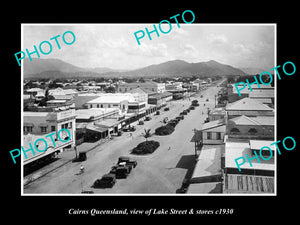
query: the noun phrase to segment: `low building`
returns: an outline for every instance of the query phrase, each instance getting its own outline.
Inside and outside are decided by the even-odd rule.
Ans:
[[[173,98],[173,94],[169,92],[165,92],[163,93],[159,93],[152,95],[148,97],[148,103],[154,105],[158,106],[156,107],[161,107],[166,105],[169,100],[170,102]]]
[[[224,137],[226,129],[225,119],[221,119],[219,120],[217,120],[206,123],[204,123],[201,129],[196,131],[197,134],[193,135],[198,137],[198,139],[193,141],[198,142],[199,142],[203,144],[223,144],[224,142]]]
[[[137,88],[141,88],[146,89],[150,91],[158,93],[162,93],[165,92],[165,83],[159,83],[151,81],[148,81],[146,82],[125,83],[120,83],[117,88],[118,92],[125,93],[129,91]]]
[[[124,115],[127,113],[132,113],[138,115],[143,115],[146,113],[147,103],[148,105],[146,95],[143,91],[143,93],[134,92],[136,93],[115,93],[99,94],[99,97],[87,102],[85,105],[89,108],[117,108],[119,109],[119,113],[120,115]]]
[[[258,116],[274,116],[274,109],[253,99],[249,98],[244,98],[234,102],[226,105],[225,109],[227,113],[229,119],[239,116],[244,115],[249,117]]]
[[[222,178],[221,161],[221,156],[224,149],[224,145],[216,145],[214,146],[204,146],[196,162],[196,164],[189,182],[189,186],[187,192],[189,194],[217,193],[222,193],[222,184],[221,176]]]
[[[85,104],[88,102],[99,97],[99,94],[91,93],[86,93],[82,94],[78,94],[78,95],[74,97],[75,109],[86,109],[88,106]]]
[[[236,141],[226,141],[225,146],[225,174],[246,174],[250,175],[269,176],[274,176],[275,165],[274,164],[274,158],[275,152],[274,145],[271,146],[269,145],[275,141],[263,140],[258,141],[256,140],[240,140]],[[266,146],[270,147],[274,153],[272,157],[268,160],[264,160],[260,159],[259,161],[255,158],[254,150],[260,158],[259,150],[257,148],[257,146],[261,147]],[[235,159],[242,157],[247,158],[246,154],[250,158],[254,158],[251,160],[251,164],[247,161],[243,164],[239,166],[241,170],[240,172],[238,168]],[[262,152],[263,156],[268,154],[269,150],[265,150],[266,154]]]
[[[269,97],[267,98],[274,98],[274,87],[273,87],[270,85],[260,85],[259,88],[257,84],[252,84],[251,87],[252,91],[250,89],[248,85],[243,89],[241,89],[245,86],[243,85],[240,84],[239,86],[238,84],[236,89],[235,85],[228,85],[228,102],[230,103],[234,102],[243,98],[250,97],[251,93],[252,93],[252,96],[257,96],[258,93],[264,93],[263,95],[267,94]],[[238,87],[239,91],[240,92],[238,94],[237,89]],[[239,96],[239,94],[240,93],[241,96]],[[262,97],[263,96],[259,97],[262,98]],[[273,95],[272,93],[273,91]]]
[[[31,88],[29,89],[24,90],[24,94],[28,94],[34,97],[39,93],[43,93],[46,91],[40,88]]]
[[[273,140],[274,138],[274,128],[275,124],[274,117],[270,116],[263,116],[249,117],[242,115],[228,120],[226,131],[226,135],[227,134],[229,139],[268,139]]]
[[[50,132],[45,134],[33,134],[29,133],[23,136],[23,145],[24,150],[30,149],[30,144],[33,148],[33,151],[27,151],[23,157],[24,175],[33,167],[47,160],[51,160],[51,159],[56,157],[60,152],[64,151],[64,149],[68,148],[75,143],[75,137],[71,135],[71,137],[67,136],[66,137],[62,130],[59,135],[60,135],[60,139],[58,138],[58,134],[52,135],[51,134],[52,140],[48,135],[54,132]],[[34,146],[36,141],[36,146],[41,151],[37,151]],[[48,145],[46,146],[44,141],[41,140],[37,141],[39,139],[44,139]],[[65,140],[69,141],[62,141],[59,139]]]
[[[76,126],[75,117],[76,119],[75,109],[66,106],[62,107],[53,108],[52,111],[38,112],[27,111],[23,112],[23,131],[24,135],[30,134],[37,135],[44,135],[49,133],[56,132],[56,136],[60,129],[69,129],[72,138],[70,143],[71,147],[75,146],[75,130]]]
[[[116,108],[119,110],[119,114],[121,115],[126,113],[128,110],[129,100],[128,96],[116,94],[103,94],[98,97],[85,103],[85,104],[87,107],[88,108]],[[134,101],[133,98],[132,101]]]
[[[208,115],[209,121],[213,121],[216,120],[225,119],[226,115],[226,112],[224,108],[213,108],[213,109],[209,111]]]
[[[249,98],[257,100],[259,102],[269,106],[269,107],[274,108],[274,97],[275,93],[274,88],[270,88],[266,89],[256,89],[249,93]]]

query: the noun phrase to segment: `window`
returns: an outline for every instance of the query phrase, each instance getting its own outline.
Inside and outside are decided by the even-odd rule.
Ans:
[[[207,139],[212,139],[212,133],[211,132],[207,132]]]
[[[238,129],[234,127],[234,129],[233,127],[230,131],[230,133],[236,134],[240,133],[239,129]]]
[[[254,135],[258,132],[257,131],[255,128],[250,128],[248,131],[249,134]]]
[[[32,127],[30,126],[24,126],[24,132],[32,132]]]
[[[221,132],[216,132],[216,138],[217,140],[221,140]]]
[[[51,126],[51,131],[56,131],[56,127],[55,126]]]
[[[41,131],[42,133],[46,133],[47,131],[47,127],[41,127]]]
[[[99,104],[97,104],[97,108],[99,108]]]
[[[103,108],[103,104],[101,104],[101,108]]]

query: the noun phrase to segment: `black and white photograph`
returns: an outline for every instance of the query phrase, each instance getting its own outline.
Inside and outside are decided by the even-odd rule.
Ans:
[[[180,24],[164,22],[158,26],[148,24],[22,24],[22,47],[27,51],[20,53],[18,61],[22,64],[23,82],[23,150],[22,159],[22,194],[28,195],[172,195],[276,195],[276,148],[270,144],[275,143],[276,91],[274,85],[276,77],[271,69],[276,66],[276,24]],[[255,158],[255,151],[262,154]],[[260,151],[263,146],[271,146]],[[270,72],[261,75],[265,70]]]
[[[297,64],[297,5],[289,2],[266,4],[259,2],[198,2],[192,5],[181,2],[164,3],[144,2],[133,3],[125,2],[87,2],[28,3],[5,7],[2,19],[3,24],[2,63],[4,70],[2,74],[2,116],[3,120],[2,145],[3,178],[1,183],[4,209],[2,220],[15,222],[20,218],[23,223],[94,223],[131,224],[135,222],[184,223],[242,223],[250,220],[262,224],[284,219],[294,220],[297,215],[297,191],[298,153],[296,148],[297,134]]]

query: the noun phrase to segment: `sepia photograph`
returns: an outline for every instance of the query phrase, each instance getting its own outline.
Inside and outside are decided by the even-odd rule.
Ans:
[[[276,23],[223,23],[193,23],[190,11],[183,17],[178,17],[178,23],[171,19],[153,23],[100,24],[84,23],[21,23],[21,50],[14,55],[16,67],[21,67],[21,147],[19,152],[10,152],[14,164],[16,157],[21,157],[21,196],[45,195],[100,196],[138,195],[143,196],[277,196],[276,158],[278,154],[276,147],[276,93],[277,39]],[[284,71],[291,73],[293,67],[287,63]]]

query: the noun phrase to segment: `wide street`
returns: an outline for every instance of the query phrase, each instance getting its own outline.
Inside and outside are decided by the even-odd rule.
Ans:
[[[63,166],[25,186],[24,193],[61,194],[80,194],[82,190],[92,190],[96,194],[106,193],[113,194],[126,194],[130,193],[139,194],[174,194],[181,186],[182,182],[186,176],[189,176],[192,171],[195,162],[194,151],[194,143],[190,142],[193,135],[193,129],[201,127],[207,115],[207,107],[212,108],[215,106],[214,97],[220,88],[215,85],[188,99],[176,101],[172,101],[168,104],[170,111],[161,111],[161,115],[151,115],[152,120],[146,121],[144,125],[136,125],[137,130],[134,132],[132,137],[126,132],[121,136],[114,139],[99,146],[87,154],[88,159],[84,162],[68,163]],[[160,142],[160,146],[153,154],[140,156],[130,154],[130,152],[136,145],[145,140],[142,134],[145,129],[151,129],[152,134],[157,127],[162,125],[162,121],[165,116],[172,119],[179,115],[180,112],[189,107],[193,99],[197,99],[200,105],[193,110],[176,126],[175,130],[171,135],[163,136],[152,135],[148,140],[155,140]],[[119,156],[128,156],[137,161],[138,165],[132,171],[126,179],[118,179],[116,183],[112,188],[102,189],[91,188],[94,181],[110,171],[111,167],[116,164]],[[82,174],[79,174],[80,165],[84,165],[86,171]],[[203,95],[202,99],[199,95]],[[209,101],[205,101],[208,97]]]

